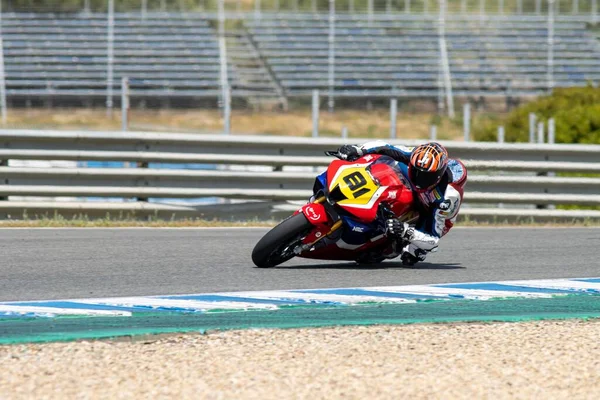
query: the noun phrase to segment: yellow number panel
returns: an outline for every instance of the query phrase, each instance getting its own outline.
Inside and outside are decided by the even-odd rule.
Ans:
[[[338,186],[347,199],[337,202],[342,205],[368,205],[379,187],[373,180],[370,175],[363,166],[358,166],[348,165],[340,168],[330,186],[330,190]]]

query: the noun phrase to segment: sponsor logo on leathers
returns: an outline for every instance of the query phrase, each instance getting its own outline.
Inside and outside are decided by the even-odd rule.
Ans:
[[[448,211],[451,205],[451,201],[448,199],[438,205],[438,208],[443,211]]]

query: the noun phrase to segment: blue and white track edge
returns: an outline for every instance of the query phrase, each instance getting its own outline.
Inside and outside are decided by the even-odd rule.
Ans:
[[[346,306],[377,303],[386,304],[412,304],[424,301],[446,301],[458,299],[482,301],[500,298],[546,298],[565,295],[600,295],[600,278],[569,278],[568,279],[522,280],[466,283],[342,288],[228,292],[184,295],[169,295],[37,301],[0,302],[0,318],[75,316],[103,316],[126,317],[135,312],[167,312],[198,313],[228,311],[269,310],[276,310],[283,306],[306,306],[315,305]]]

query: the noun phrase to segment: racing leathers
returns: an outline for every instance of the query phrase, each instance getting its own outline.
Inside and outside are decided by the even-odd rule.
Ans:
[[[440,238],[447,234],[454,224],[463,198],[463,191],[467,178],[467,169],[461,161],[454,159],[449,159],[447,168],[439,183],[431,189],[426,191],[417,191],[412,181],[412,188],[416,196],[415,207],[420,216],[414,227],[398,226],[395,222],[389,223],[389,228],[393,232],[402,236],[409,244],[404,247],[400,253],[403,263],[412,265],[419,261],[423,261],[428,253],[437,249]],[[349,158],[357,158],[366,154],[378,154],[388,156],[397,161],[399,169],[409,182],[408,165],[413,147],[395,146],[382,141],[365,142],[362,146],[352,146],[346,145],[341,148],[340,154]],[[399,254],[386,255],[391,258]]]

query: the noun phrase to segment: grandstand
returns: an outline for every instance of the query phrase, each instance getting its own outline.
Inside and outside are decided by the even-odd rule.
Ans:
[[[31,14],[11,14],[3,15],[4,54],[7,94],[9,98],[51,98],[76,97],[87,99],[107,96],[108,57],[107,50],[107,16],[101,14],[77,15]],[[119,88],[122,76],[129,76],[132,95],[140,97],[216,97],[219,93],[219,53],[216,35],[208,20],[203,18],[191,19],[180,14],[150,15],[142,20],[139,15],[117,14],[114,21],[114,32],[113,85]],[[245,95],[238,83],[236,72],[230,67],[229,75],[231,87]]]
[[[439,86],[440,52],[437,18],[424,16],[401,16],[369,22],[356,16],[336,21],[335,72],[335,91],[338,96],[382,96],[433,97],[437,95]],[[548,26],[543,18],[491,17],[484,20],[477,18],[452,17],[445,23],[452,82],[456,94],[466,96],[510,95],[515,96],[537,95],[547,90]],[[312,88],[328,90],[328,23],[325,18],[308,17],[292,19],[274,18],[247,22],[261,52],[265,56],[288,95],[307,95]],[[586,32],[583,22],[556,21],[555,26],[552,86],[579,86],[600,80],[600,44]]]
[[[140,99],[214,99],[220,96],[219,47],[214,13],[116,13],[114,19],[114,57],[111,64],[108,49],[108,26],[106,14],[92,13],[53,14],[49,13],[10,13],[2,14],[2,32],[7,96],[9,101],[46,99],[57,102],[77,100],[87,105],[94,98],[103,100],[108,92],[107,76],[112,75],[115,96],[119,94],[121,77],[129,76],[132,97]],[[261,13],[260,18],[254,13],[236,13],[234,23],[227,31],[228,78],[233,97],[247,99],[274,99],[283,104],[289,98],[309,96],[315,88],[326,92],[332,89],[336,97],[401,97],[436,98],[442,89],[439,22],[437,14],[409,13],[369,16],[365,14],[340,14],[336,16],[333,66],[331,60],[328,16],[310,13]],[[468,97],[518,97],[539,95],[554,87],[581,86],[600,81],[600,43],[586,28],[585,19],[560,15],[555,17],[550,31],[547,17],[539,15],[466,15],[448,14],[443,35],[447,44],[450,79],[454,95]]]

